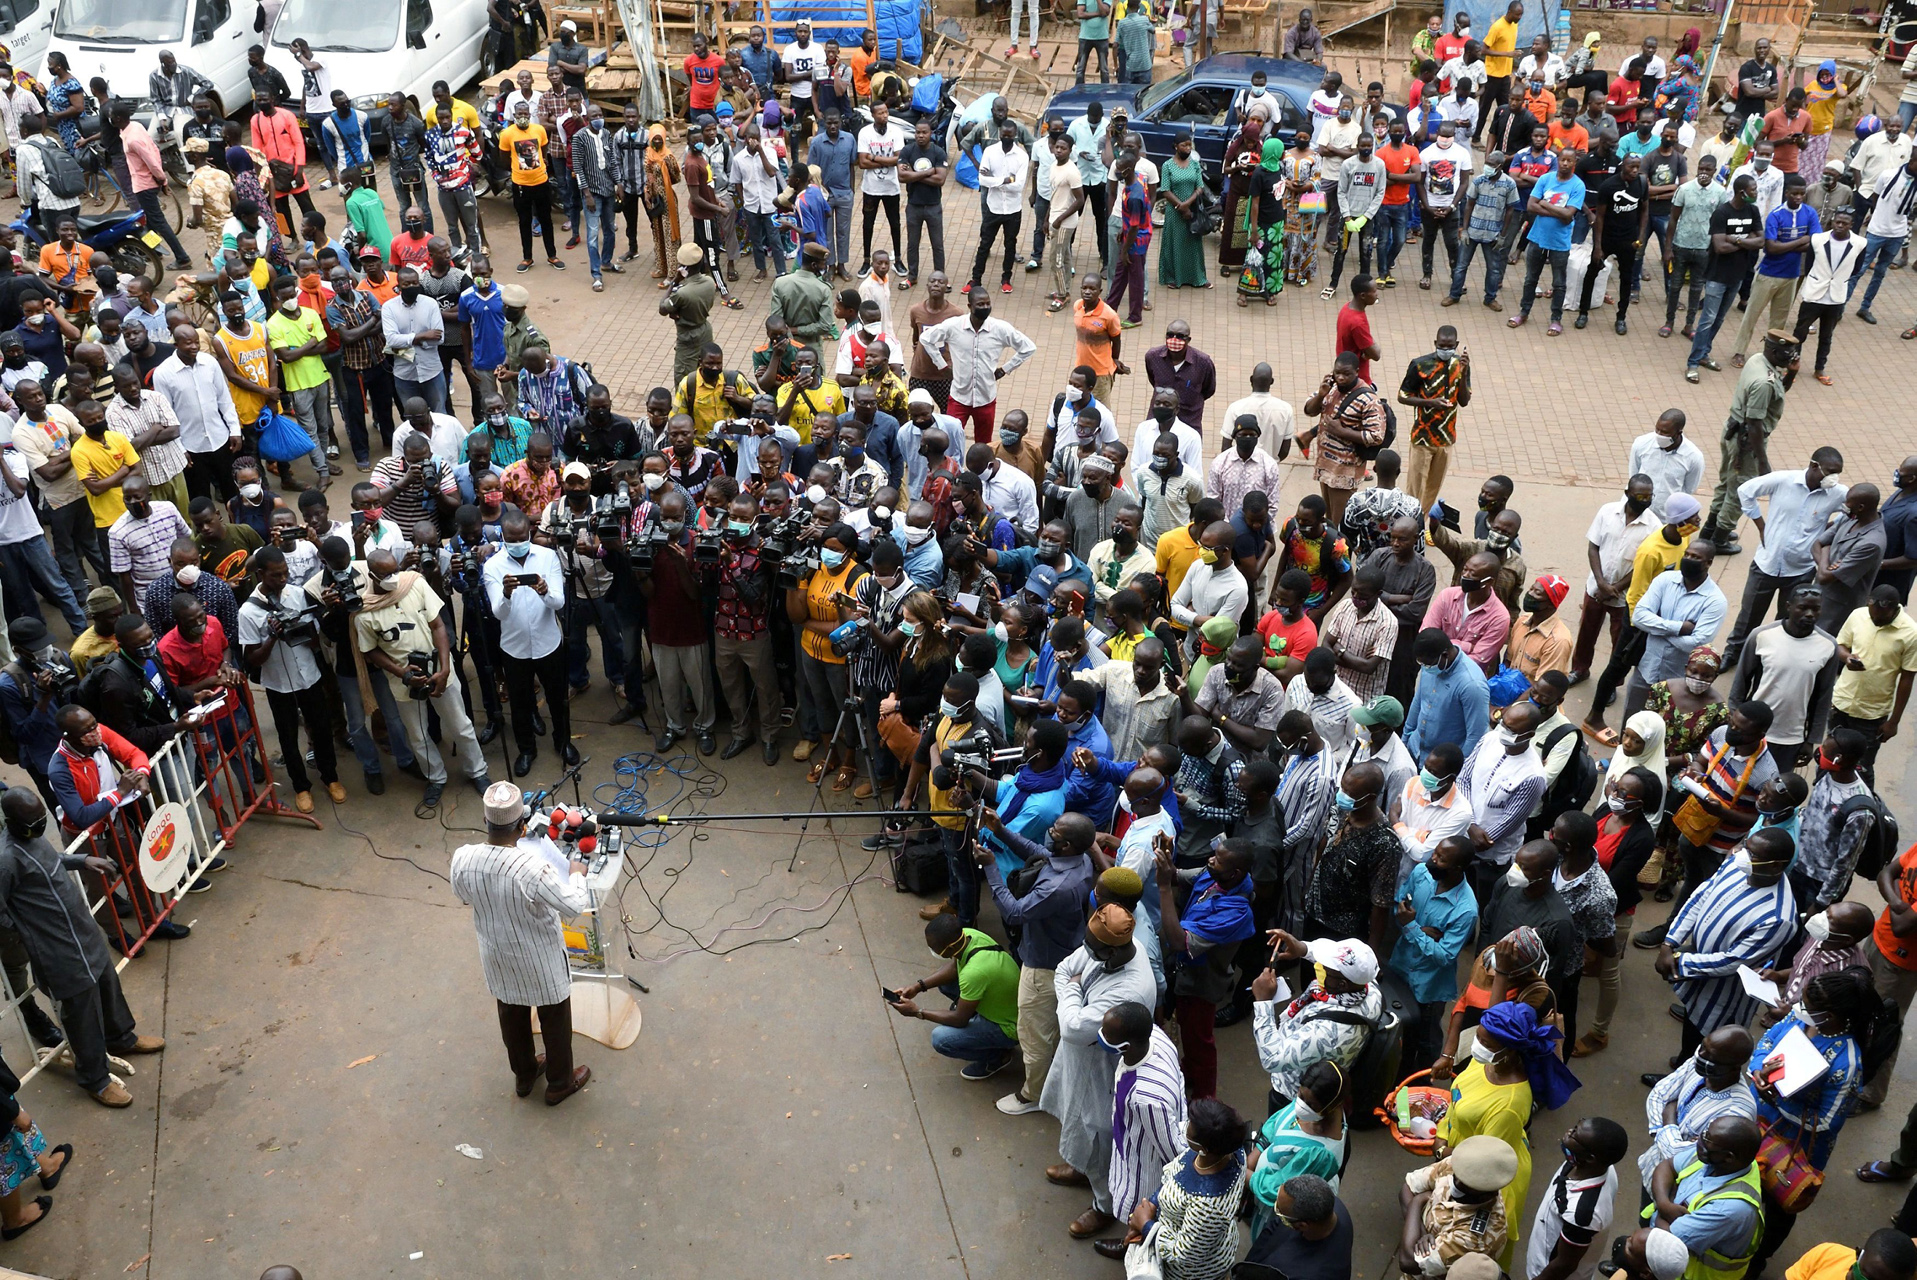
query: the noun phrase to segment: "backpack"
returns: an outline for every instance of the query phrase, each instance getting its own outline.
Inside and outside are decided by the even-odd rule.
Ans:
[[[42,158],[45,185],[51,194],[61,199],[77,199],[85,194],[86,176],[77,158],[63,147],[56,144],[50,147],[40,142],[34,145]]]
[[[1356,448],[1356,456],[1367,462],[1374,462],[1382,450],[1393,447],[1397,437],[1397,424],[1394,410],[1390,402],[1380,395],[1378,396],[1385,420],[1385,431],[1382,441],[1376,445],[1363,445]],[[1374,384],[1371,388],[1374,395],[1378,394],[1377,389]]]
[[[1389,1008],[1383,1008],[1376,1023],[1357,1013],[1339,1009],[1327,1009],[1306,1020],[1323,1019],[1369,1029],[1363,1047],[1348,1069],[1350,1107],[1347,1111],[1348,1122],[1355,1127],[1376,1128],[1381,1124],[1373,1113],[1384,1098],[1400,1081],[1403,1033],[1403,1024],[1398,1015]]]
[[[895,887],[898,892],[925,896],[944,890],[948,883],[947,866],[937,827],[908,832],[904,844],[894,849],[891,860]]]
[[[1851,817],[1858,812],[1870,812],[1872,818],[1859,849],[1854,872],[1873,882],[1901,846],[1897,821],[1875,792],[1847,799],[1832,818],[1831,831],[1841,832]]]
[[[1598,766],[1583,740],[1583,736],[1576,725],[1566,725],[1555,730],[1540,748],[1540,759],[1546,759],[1567,734],[1573,739],[1572,755],[1544,797],[1538,817],[1546,829],[1561,813],[1584,809],[1596,790],[1600,775]]]

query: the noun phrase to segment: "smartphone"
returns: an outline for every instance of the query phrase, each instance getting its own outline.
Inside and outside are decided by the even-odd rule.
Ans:
[[[1458,510],[1446,502],[1440,501],[1436,504],[1439,509],[1439,519],[1442,526],[1450,529],[1455,532],[1461,532],[1461,520]]]
[[[897,1004],[901,1002],[904,998],[899,992],[881,985],[880,989],[882,996],[888,1003]]]

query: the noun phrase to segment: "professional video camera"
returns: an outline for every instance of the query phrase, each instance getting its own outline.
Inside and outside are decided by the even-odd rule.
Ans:
[[[840,658],[845,658],[862,649],[870,642],[871,637],[869,625],[864,618],[853,618],[842,623],[829,633],[828,641],[833,653]]]
[[[50,645],[38,652],[18,651],[17,658],[23,671],[31,678],[44,671],[50,674],[54,702],[63,706],[74,702],[79,678],[77,671],[61,654],[56,647]]]
[[[570,546],[576,534],[574,513],[563,495],[551,503],[547,509],[548,513],[546,517],[547,531],[557,545],[562,548]]]
[[[326,569],[326,585],[331,586],[338,598],[341,606],[349,613],[355,612],[363,607],[363,599],[355,572],[349,567],[345,569]]]
[[[415,700],[424,700],[431,696],[431,681],[437,672],[438,662],[437,652],[415,652],[407,654],[404,680],[410,697]]]
[[[591,515],[591,527],[594,535],[604,541],[618,540],[632,511],[630,488],[627,482],[620,481],[613,493],[601,495],[594,502]]]
[[[280,642],[290,644],[310,644],[317,641],[319,634],[316,620],[304,606],[294,610],[285,610],[280,601],[270,599],[262,591],[261,598],[267,605],[269,623],[278,623],[278,638]]]
[[[802,586],[821,566],[819,548],[815,545],[807,543],[800,546],[778,564],[775,579],[776,585],[782,589],[794,589]]]
[[[806,517],[797,513],[789,513],[783,517],[761,514],[757,521],[757,530],[761,538],[760,557],[767,564],[776,566],[792,555],[801,543],[801,535],[807,523]]]
[[[981,731],[975,731],[967,737],[951,740],[939,755],[940,763],[950,770],[959,771],[976,769],[996,777],[1011,774],[1024,759],[1024,750],[1019,747],[994,748],[989,737]]]
[[[628,536],[627,547],[632,566],[636,571],[650,571],[654,566],[657,551],[671,540],[657,518],[648,518],[644,523],[633,528]]]
[[[692,552],[694,563],[702,567],[716,567],[721,560],[722,538],[720,525],[716,521],[707,527],[696,531],[692,541]]]

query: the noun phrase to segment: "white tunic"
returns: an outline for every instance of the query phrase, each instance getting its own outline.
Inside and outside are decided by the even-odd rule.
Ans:
[[[449,875],[455,895],[473,908],[483,974],[490,993],[502,1003],[529,1006],[553,1005],[569,999],[571,983],[561,926],[562,917],[581,913],[591,903],[582,874],[575,873],[565,880],[547,857],[524,844],[512,847],[473,843],[454,851]]]
[[[1097,1042],[1104,1014],[1117,1005],[1131,1000],[1153,1008],[1158,990],[1143,946],[1135,946],[1132,958],[1118,970],[1110,971],[1081,946],[1057,966],[1054,977],[1060,1043],[1040,1097],[1041,1108],[1060,1122],[1060,1157],[1091,1180],[1095,1206],[1110,1214],[1113,1204],[1108,1178],[1112,1155],[1112,1123],[1114,1100],[1114,1065],[1111,1055]]]

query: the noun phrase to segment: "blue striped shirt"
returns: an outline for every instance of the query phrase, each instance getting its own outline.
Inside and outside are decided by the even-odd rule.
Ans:
[[[1756,1072],[1790,1028],[1801,1026],[1829,1065],[1828,1070],[1811,1085],[1775,1104],[1758,1094],[1756,1119],[1768,1129],[1779,1124],[1788,1138],[1791,1130],[1809,1131],[1812,1139],[1809,1152],[1813,1164],[1822,1169],[1850,1112],[1863,1079],[1861,1051],[1852,1036],[1823,1036],[1791,1014],[1778,1022],[1763,1036],[1753,1053],[1749,1067]]]
[[[1666,942],[1678,953],[1676,991],[1694,1026],[1704,1034],[1731,1023],[1748,1023],[1756,1015],[1757,1005],[1744,991],[1735,971],[1741,963],[1761,970],[1789,940],[1795,929],[1796,903],[1787,878],[1767,887],[1752,887],[1744,870],[1729,858],[1684,905],[1672,921]]]

